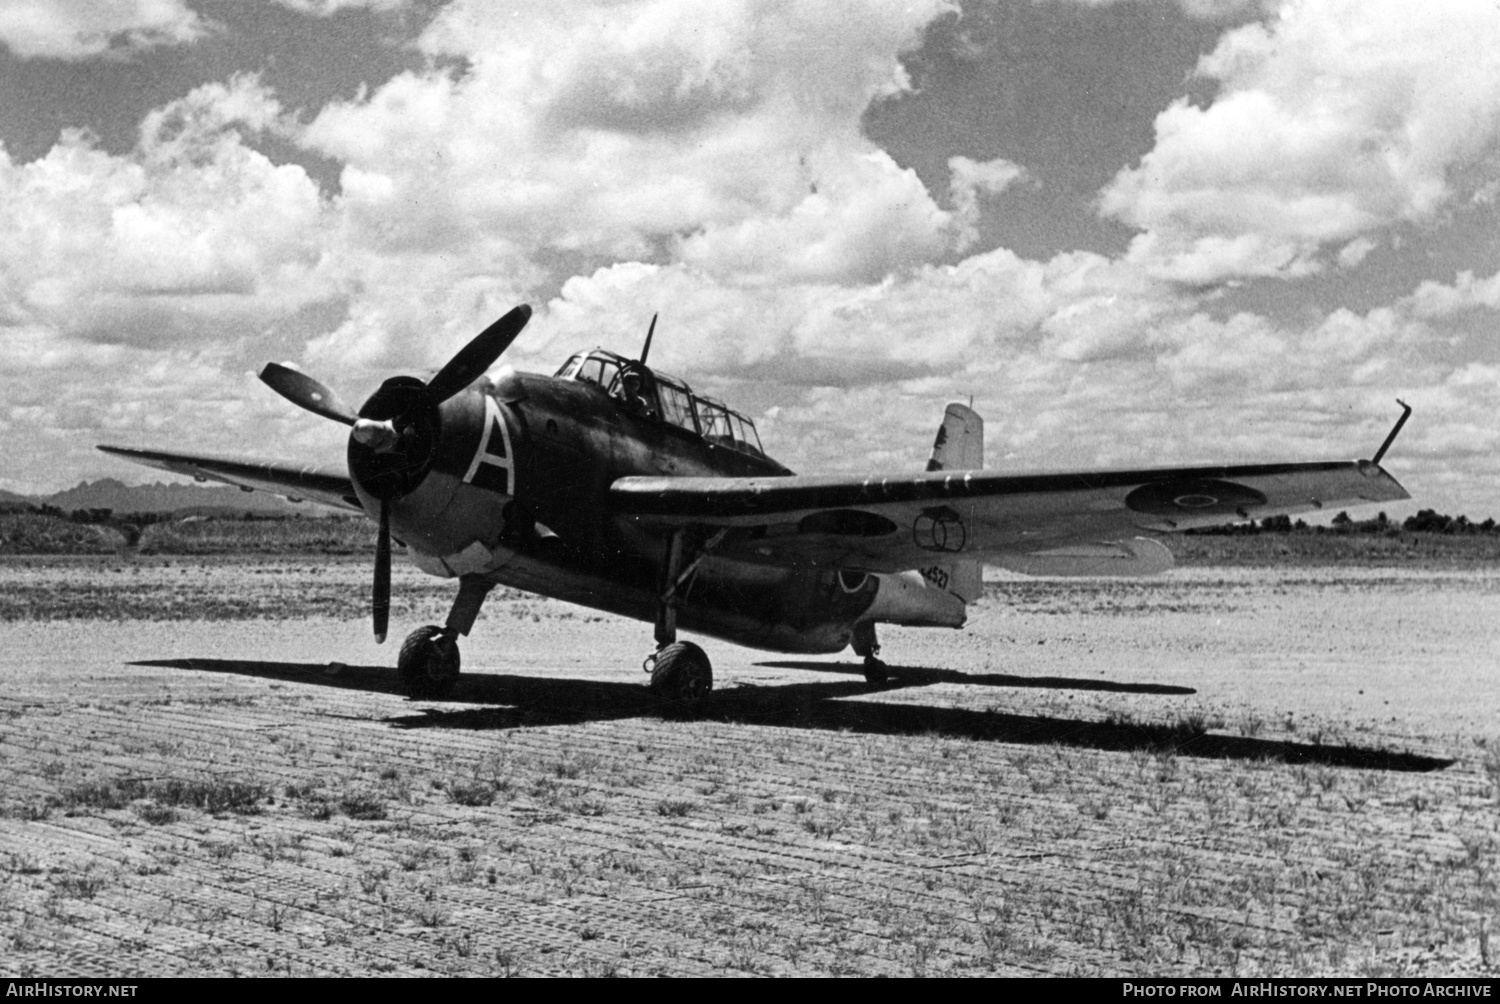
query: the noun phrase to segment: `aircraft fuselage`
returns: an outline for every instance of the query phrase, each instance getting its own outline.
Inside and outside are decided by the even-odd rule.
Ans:
[[[505,371],[493,382],[485,381],[442,403],[428,470],[408,473],[416,487],[391,505],[392,532],[409,546],[418,566],[438,576],[470,576],[645,621],[656,617],[669,537],[616,514],[609,505],[609,485],[624,476],[778,476],[792,473],[778,462],[752,451],[721,444],[653,416],[633,412],[595,383]],[[685,629],[758,648],[791,652],[834,652],[847,646],[855,623],[870,610],[884,577],[759,565],[721,559],[708,554],[677,601],[677,623]],[[376,514],[379,503],[363,489],[358,466],[350,462],[356,489],[367,511]],[[935,615],[935,623],[953,623],[950,598]]]

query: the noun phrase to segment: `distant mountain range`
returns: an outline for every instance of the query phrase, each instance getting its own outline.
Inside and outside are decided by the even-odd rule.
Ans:
[[[247,493],[231,486],[208,486],[158,483],[130,487],[117,479],[108,478],[92,482],[84,481],[75,487],[46,496],[28,496],[0,490],[0,508],[50,505],[67,512],[82,509],[109,509],[120,515],[137,512],[174,513],[184,510],[224,510],[261,515],[300,515],[312,517],[332,514],[331,510],[308,503],[298,505],[264,492]]]

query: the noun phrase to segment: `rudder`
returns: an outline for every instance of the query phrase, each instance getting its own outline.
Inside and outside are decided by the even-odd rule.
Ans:
[[[931,455],[926,468],[928,472],[946,470],[981,470],[984,466],[984,422],[981,416],[969,406],[959,402],[948,403],[936,435]],[[922,576],[930,583],[959,597],[966,603],[975,602],[983,593],[981,561],[965,559],[921,569]]]
[[[959,402],[948,404],[936,435],[931,456],[927,464],[927,471],[950,470],[978,470],[984,467],[984,423],[982,417],[971,408]]]

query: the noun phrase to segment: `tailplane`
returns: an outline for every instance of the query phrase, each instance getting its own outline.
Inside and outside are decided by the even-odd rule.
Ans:
[[[867,678],[875,683],[886,678],[877,657],[879,646],[873,630],[878,622],[901,625],[962,627],[967,618],[966,607],[983,595],[982,564],[978,560],[960,559],[897,573],[876,573],[878,585],[873,601],[854,628],[853,650],[866,658]],[[971,408],[955,401],[947,406],[926,468],[928,472],[976,470],[983,468],[983,419]]]
[[[946,407],[926,469],[930,472],[944,470],[978,470],[984,468],[984,422],[981,416],[970,407],[954,401]],[[982,564],[975,560],[960,560],[919,570],[927,582],[960,598],[967,604],[983,596]]]

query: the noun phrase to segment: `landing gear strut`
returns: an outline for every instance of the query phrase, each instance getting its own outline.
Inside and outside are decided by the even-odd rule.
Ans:
[[[460,579],[460,588],[444,626],[426,625],[412,632],[402,645],[397,666],[405,691],[413,699],[443,699],[451,694],[458,680],[461,664],[457,640],[460,635],[466,636],[470,632],[484,601],[494,584],[477,576],[465,576]]]
[[[872,686],[879,686],[888,682],[890,675],[886,665],[879,657],[880,646],[876,636],[875,624],[869,620],[855,624],[852,635],[851,646],[856,655],[862,656],[864,661],[864,675],[867,683]]]
[[[642,668],[651,675],[651,691],[662,699],[685,704],[697,703],[712,690],[713,682],[711,664],[705,652],[697,644],[676,641],[676,616],[679,597],[700,563],[726,534],[722,530],[705,540],[698,538],[690,543],[686,531],[679,530],[673,533],[668,542],[658,584],[659,599],[655,627],[656,652],[645,660]]]

